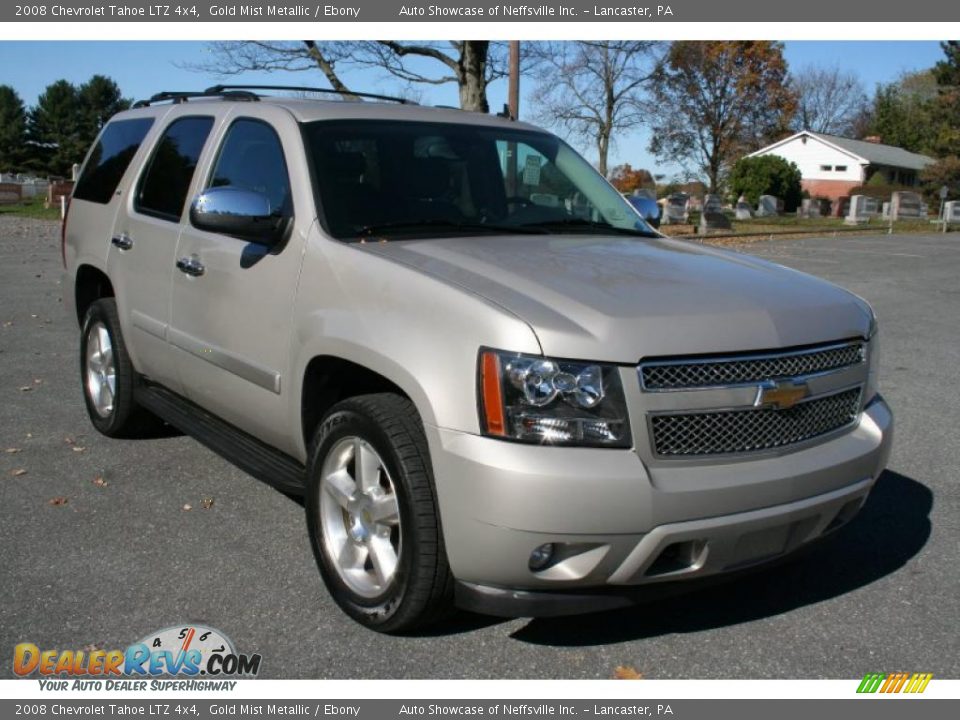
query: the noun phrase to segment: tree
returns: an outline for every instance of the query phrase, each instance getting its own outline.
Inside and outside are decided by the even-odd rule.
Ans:
[[[489,112],[486,93],[488,85],[505,74],[505,55],[501,44],[475,40],[413,43],[386,41],[279,42],[252,41],[236,42],[216,42],[209,45],[213,60],[204,63],[183,65],[187,69],[221,75],[236,75],[251,71],[266,71],[321,72],[330,87],[348,99],[356,99],[342,72],[360,68],[375,68],[408,86],[454,84],[459,88],[460,107],[465,110]]]
[[[796,98],[786,82],[787,68],[781,43],[766,41],[677,41],[672,44],[665,64],[654,78],[653,87],[658,110],[654,115],[653,134],[649,149],[665,162],[677,162],[708,177],[710,192],[717,192],[725,174],[736,158],[786,134],[796,106]]]
[[[87,145],[91,144],[102,127],[113,115],[130,107],[131,101],[122,97],[119,86],[111,79],[102,75],[94,75],[85,83],[79,86],[77,93],[82,115],[81,119],[83,139]]]
[[[923,153],[933,152],[937,130],[934,110],[937,93],[936,81],[931,71],[904,74],[895,82],[878,86],[873,99],[872,118],[869,127],[869,134],[878,136],[883,143],[900,147],[912,152]]]
[[[84,140],[81,106],[77,90],[72,84],[65,80],[59,80],[46,87],[35,106],[30,110],[28,122],[28,138],[33,147],[32,157],[28,164],[34,170],[65,176],[69,176],[73,164],[81,162],[88,147]]]
[[[538,119],[545,124],[561,128],[572,134],[574,143],[581,145],[593,144],[598,154],[598,171],[606,176],[609,150],[614,137],[628,133],[643,123],[648,117],[641,96],[643,89],[655,73],[657,44],[649,41],[579,41],[575,42],[535,43],[529,51],[537,69],[537,85],[534,96]]]
[[[762,155],[762,156],[742,158],[735,163],[730,175],[729,182],[731,193],[734,197],[745,196],[750,203],[757,205],[761,195],[768,194],[781,198],[784,202],[784,209],[788,212],[795,210],[800,203],[802,194],[800,169],[793,163],[777,155]]]
[[[613,168],[610,174],[610,182],[617,190],[623,193],[630,193],[638,189],[648,188],[652,189],[656,187],[655,179],[647,169],[633,169],[630,164],[621,164]]]
[[[18,94],[12,87],[5,85],[0,85],[0,171],[11,172],[16,172],[24,169],[27,114],[22,101]]]
[[[795,74],[790,81],[790,86],[797,98],[797,109],[792,126],[795,131],[805,130],[854,138],[858,124],[870,102],[857,75],[842,71],[839,67],[825,68],[810,66]]]
[[[940,43],[946,58],[936,64],[932,71],[937,84],[937,98],[935,102],[934,113],[937,120],[937,133],[931,149],[936,154],[942,156],[960,156],[960,40]]]

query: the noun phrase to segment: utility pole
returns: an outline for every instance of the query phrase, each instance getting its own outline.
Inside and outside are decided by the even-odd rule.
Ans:
[[[519,87],[520,45],[519,41],[514,40],[509,42],[509,74],[508,97],[508,103],[510,119],[517,120],[519,116]]]

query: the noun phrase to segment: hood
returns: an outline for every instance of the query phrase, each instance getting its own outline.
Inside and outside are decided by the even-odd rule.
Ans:
[[[420,240],[364,244],[365,249],[471,291],[519,316],[532,327],[546,356],[632,364],[645,357],[747,351],[813,344],[867,334],[870,312],[864,301],[834,285],[791,269],[745,255],[675,240],[616,237],[522,235]]]

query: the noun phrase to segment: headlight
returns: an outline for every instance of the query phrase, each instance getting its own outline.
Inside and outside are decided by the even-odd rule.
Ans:
[[[479,377],[481,427],[486,435],[533,443],[553,445],[578,445],[625,448],[631,446],[630,430],[623,390],[617,366],[561,360],[489,350],[480,352]]]

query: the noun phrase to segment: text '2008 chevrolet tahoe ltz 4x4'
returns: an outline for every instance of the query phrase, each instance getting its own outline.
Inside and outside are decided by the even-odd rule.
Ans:
[[[66,297],[80,321],[82,388],[92,423],[109,437],[146,433],[159,418],[193,435],[255,476],[305,496],[307,526],[322,577],[341,609],[370,628],[397,633],[433,620],[455,605],[497,615],[550,615],[621,606],[654,584],[723,573],[782,556],[842,525],[857,513],[887,461],[893,416],[877,391],[877,327],[866,302],[824,281],[752,257],[663,238],[651,230],[618,192],[562,140],[524,123],[453,110],[394,104],[268,97],[223,86],[200,93],[164,93],[108,121],[82,167],[64,226]]]

